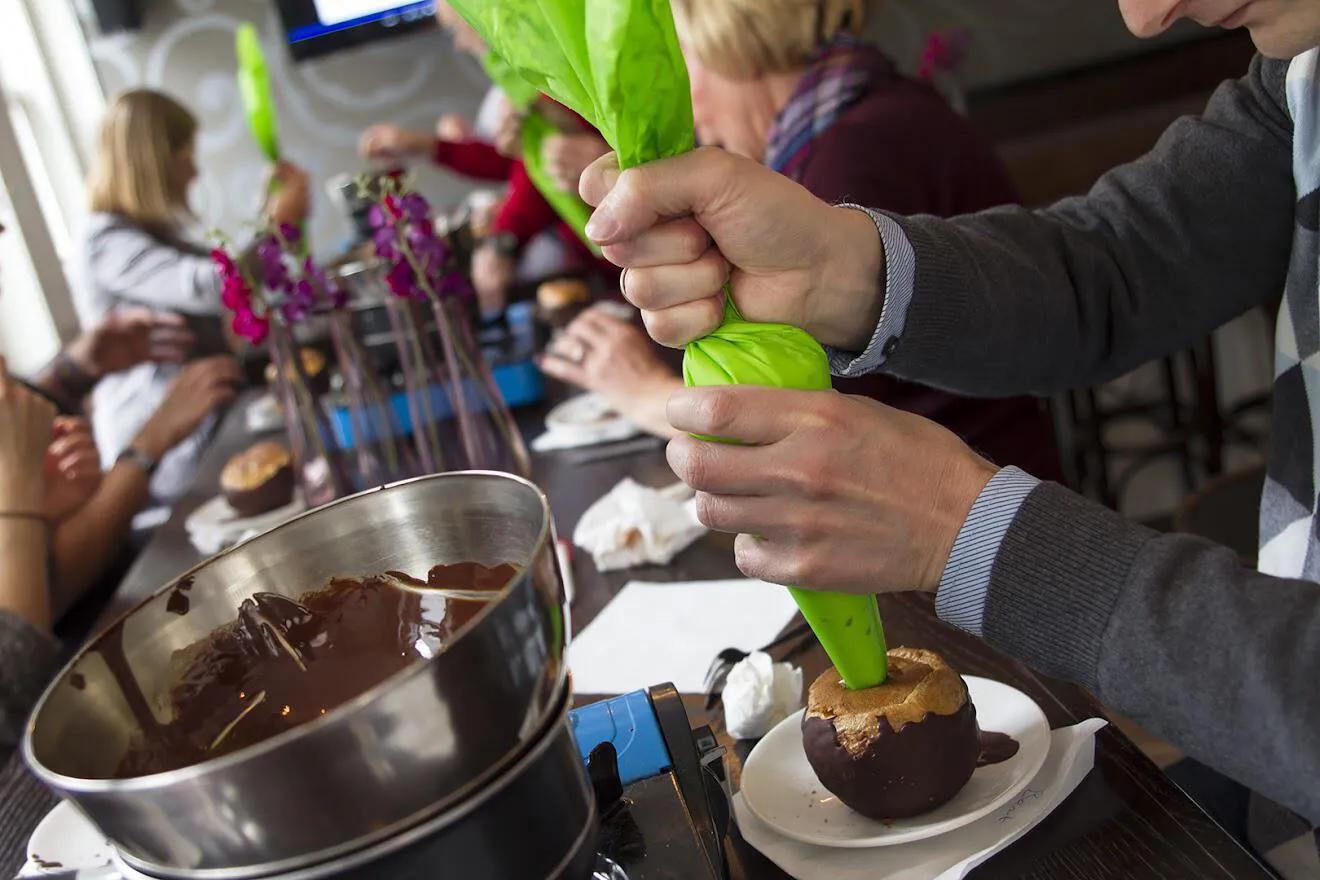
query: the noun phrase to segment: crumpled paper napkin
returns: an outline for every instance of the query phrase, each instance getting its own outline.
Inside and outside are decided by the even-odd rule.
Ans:
[[[734,799],[735,816],[744,839],[796,880],[958,880],[1030,831],[1072,793],[1094,766],[1094,735],[1108,723],[1102,719],[1092,718],[1073,726],[1052,731],[1048,756],[1040,771],[1018,796],[995,812],[954,831],[914,843],[861,849],[850,849],[814,846],[784,837],[755,817],[746,805],[740,792]]]
[[[273,393],[267,393],[249,403],[245,411],[245,423],[250,434],[263,434],[283,430],[286,424],[286,419],[277,399]]]
[[[691,490],[682,483],[660,490],[641,485],[630,478],[625,478],[585,512],[574,531],[573,542],[591,554],[598,570],[604,572],[648,564],[665,565],[707,531],[698,520]]]
[[[728,674],[722,695],[726,730],[736,739],[760,739],[781,721],[802,708],[803,672],[790,663],[775,663],[768,654],[757,650],[735,665]]]

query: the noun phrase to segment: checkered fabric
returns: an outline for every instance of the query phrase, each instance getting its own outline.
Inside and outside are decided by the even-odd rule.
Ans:
[[[1287,71],[1286,96],[1294,124],[1293,166],[1297,194],[1295,236],[1285,296],[1277,327],[1274,396],[1275,425],[1267,480],[1262,499],[1259,568],[1263,572],[1277,576],[1320,580],[1320,494],[1320,456],[1316,455],[1317,426],[1320,422],[1320,221],[1320,90],[1317,86],[1317,66],[1320,61],[1320,50],[1313,50],[1295,59]]]
[[[1294,238],[1289,273],[1276,333],[1273,441],[1261,506],[1259,570],[1276,576],[1320,581],[1320,456],[1317,452],[1317,430],[1320,426],[1320,49],[1314,49],[1291,62],[1286,81],[1286,97],[1294,125],[1293,166],[1297,197]],[[1320,869],[1310,832],[1298,818],[1257,796],[1252,798],[1250,838],[1285,878],[1315,877]],[[1300,852],[1306,865],[1286,864]]]

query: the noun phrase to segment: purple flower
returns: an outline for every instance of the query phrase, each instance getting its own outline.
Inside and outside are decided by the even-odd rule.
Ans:
[[[374,230],[372,238],[376,255],[390,266],[386,279],[392,294],[402,298],[425,300],[466,289],[466,281],[460,289],[451,278],[447,280],[452,255],[449,243],[437,233],[430,219],[430,204],[417,192],[388,192],[370,210],[369,218]]]
[[[347,292],[341,288],[335,285],[329,285],[327,295],[331,307],[335,309],[342,309],[348,304],[349,296]]]
[[[377,256],[384,260],[391,262],[398,260],[402,256],[397,247],[397,235],[391,227],[377,229],[373,236],[373,242]]]
[[[306,318],[310,311],[304,304],[296,300],[290,299],[280,306],[285,319],[289,323],[296,323],[300,322]]]
[[[392,267],[386,277],[387,283],[392,293],[397,297],[407,299],[425,299],[425,294],[416,283],[416,279],[409,265],[405,262],[399,262]]]
[[[295,245],[301,242],[302,236],[302,231],[297,227],[290,224],[281,224],[279,228],[279,235],[285,244],[289,246]]]
[[[407,243],[413,253],[422,263],[434,259],[438,262],[445,262],[449,256],[449,248],[445,241],[436,235],[433,227],[429,221],[420,221],[409,225],[407,232]]]
[[[289,272],[284,260],[284,252],[278,240],[274,238],[267,238],[257,246],[257,254],[262,273],[262,280],[266,287],[273,291],[286,291],[290,284]]]
[[[409,192],[400,198],[399,207],[405,217],[414,222],[429,221],[430,207],[426,199],[417,192]]]
[[[311,280],[307,278],[303,278],[298,281],[289,292],[289,296],[290,300],[297,302],[309,308],[315,304],[317,297],[316,289]]]

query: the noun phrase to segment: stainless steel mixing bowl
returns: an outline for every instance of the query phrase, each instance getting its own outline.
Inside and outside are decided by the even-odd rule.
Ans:
[[[76,656],[43,696],[27,729],[22,749],[29,766],[52,790],[76,802],[136,868],[161,876],[185,878],[253,877],[315,864],[385,839],[461,803],[510,766],[543,734],[567,685],[564,658],[566,613],[548,502],[535,485],[506,474],[471,472],[421,478],[372,490],[321,508],[202,564],[136,608]],[[178,672],[176,653],[206,638],[215,628],[234,620],[241,601],[262,590],[295,597],[336,577],[378,574],[389,569],[424,575],[433,565],[462,562],[521,564],[525,571],[435,658],[415,665],[318,720],[227,756],[172,772],[125,780],[109,779],[140,724],[134,719],[147,710],[164,722],[168,692]],[[180,583],[188,584],[189,612],[181,616],[166,608]],[[121,638],[123,671],[113,670]]]

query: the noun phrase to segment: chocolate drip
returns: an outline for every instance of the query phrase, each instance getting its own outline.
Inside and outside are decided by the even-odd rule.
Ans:
[[[996,732],[980,731],[980,753],[977,763],[977,768],[1005,762],[1015,756],[1019,750],[1020,746],[1018,742],[1009,735]]]
[[[189,612],[191,603],[188,594],[194,583],[194,578],[190,576],[180,579],[171,592],[165,609],[170,613],[183,616]]]
[[[253,745],[324,715],[403,670],[438,653],[488,603],[468,600],[445,599],[443,615],[429,613],[422,594],[397,589],[378,577],[340,578],[295,600],[272,592],[257,593],[241,604],[236,619],[185,652],[182,676],[167,696],[174,720],[159,725],[122,656],[122,631],[109,633],[101,649],[141,728],[113,776],[128,778],[181,768]],[[427,584],[473,590],[499,590],[512,581],[520,569],[510,563],[488,568],[470,562],[432,568]]]

